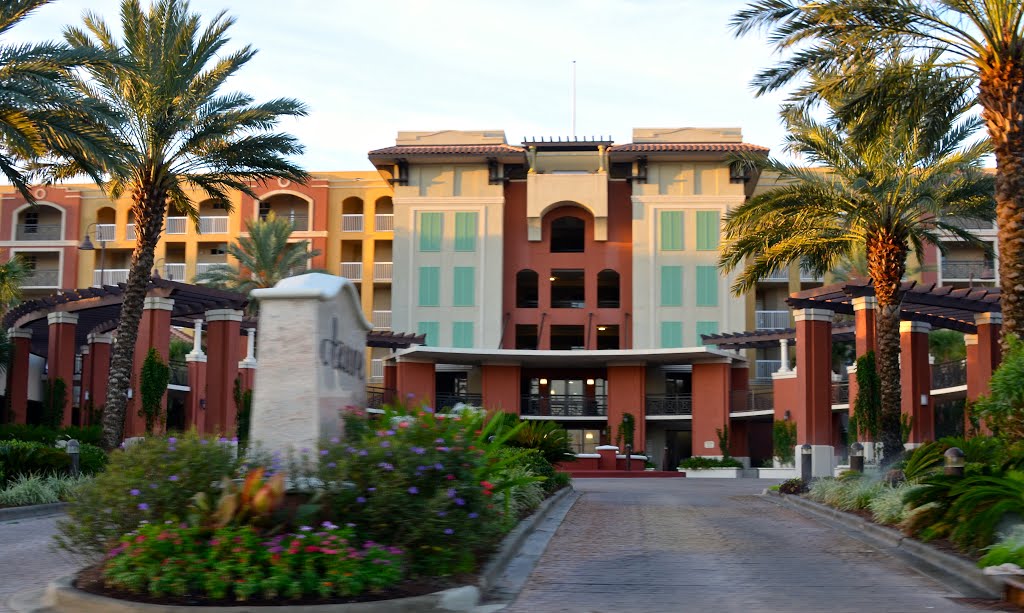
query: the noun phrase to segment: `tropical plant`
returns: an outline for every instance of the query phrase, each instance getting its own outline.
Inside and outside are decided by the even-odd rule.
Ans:
[[[67,400],[67,386],[65,381],[60,377],[56,377],[52,379],[48,379],[43,382],[43,413],[42,417],[43,425],[52,428],[60,428],[64,417],[64,411]]]
[[[955,523],[950,532],[951,539],[963,548],[984,547],[991,544],[997,529],[1008,514],[1018,517],[1024,516],[1024,472],[1012,470],[1000,475],[981,475],[967,476],[952,488],[951,494],[955,499],[948,513]]]
[[[720,428],[716,428],[715,432],[720,451],[722,452],[722,457],[726,459],[731,459],[730,446],[730,432],[727,424]]]
[[[111,449],[120,443],[136,338],[154,260],[154,253],[169,207],[199,223],[198,207],[189,194],[195,192],[230,211],[233,192],[240,191],[255,198],[254,185],[275,177],[303,183],[308,175],[288,159],[303,150],[294,137],[273,131],[281,118],[306,115],[305,106],[293,99],[277,99],[256,105],[245,93],[223,93],[224,84],[256,54],[250,46],[229,51],[227,33],[234,20],[220,12],[204,28],[201,16],[191,12],[187,0],[158,0],[145,10],[137,0],[123,0],[120,8],[121,40],[99,15],[87,12],[83,28],[67,27],[64,38],[79,52],[117,56],[116,64],[88,66],[84,92],[115,110],[113,156],[103,187],[112,199],[127,194],[132,200],[131,215],[137,234],[116,334],[118,339],[111,357],[108,400],[103,413],[104,445]],[[67,174],[86,168],[85,164],[70,164],[65,170]]]
[[[850,430],[859,440],[869,442],[877,442],[881,427],[881,407],[880,390],[881,384],[876,367],[874,351],[870,351],[857,359],[856,365],[857,393],[854,403],[854,413],[850,420]]]
[[[893,487],[889,486],[883,487],[873,499],[868,503],[867,507],[876,523],[894,525],[903,523],[907,517],[907,506],[905,500],[905,494],[918,486],[907,483]]]
[[[944,462],[944,448],[942,444],[937,442],[928,442],[910,452],[907,456],[902,471],[907,482],[912,483],[916,482],[936,471]]]
[[[782,420],[784,421],[774,421],[773,426],[773,443],[774,455],[783,466],[792,466],[795,458],[795,449],[797,441],[797,425],[795,421]]]
[[[722,468],[743,468],[743,464],[740,461],[730,457],[721,458],[698,456],[694,456],[682,460],[677,467],[684,469],[696,470]]]
[[[935,358],[936,363],[942,363],[966,359],[966,349],[963,333],[954,330],[940,329],[929,331],[929,354]]]
[[[821,0],[813,3],[794,0],[757,0],[735,15],[731,25],[738,35],[764,29],[777,51],[792,53],[754,78],[758,96],[812,75],[818,82],[800,86],[793,96],[812,106],[826,93],[838,89],[854,90],[842,114],[864,117],[863,128],[875,132],[895,117],[925,113],[943,97],[959,99],[965,112],[978,103],[994,149],[997,168],[995,186],[999,232],[998,243],[1004,339],[1024,325],[1024,151],[1024,45],[1024,5],[1018,0]],[[951,85],[936,97],[936,83]]]
[[[950,222],[950,218],[992,218],[992,180],[980,170],[982,159],[989,149],[986,141],[964,144],[978,129],[977,121],[955,122],[962,109],[934,106],[918,117],[894,118],[881,133],[870,138],[855,138],[857,119],[845,120],[833,114],[821,122],[805,110],[789,106],[783,114],[789,132],[786,149],[818,167],[812,168],[761,157],[745,159],[779,175],[781,184],[750,199],[726,215],[721,265],[726,271],[745,266],[732,288],[739,296],[753,289],[760,279],[797,261],[824,274],[857,248],[866,249],[871,283],[878,302],[876,321],[882,414],[881,432],[886,458],[896,458],[903,449],[900,437],[899,328],[902,285],[908,254],[913,250],[922,259],[927,244],[940,245],[939,235],[948,234],[970,244],[982,244],[968,231]],[[822,98],[822,103],[831,110],[843,104],[844,99]]]
[[[170,368],[161,358],[156,348],[150,348],[144,361],[139,375],[140,387],[140,400],[139,416],[144,417],[147,434],[151,434],[155,426],[164,422],[163,401],[170,378]]]
[[[1012,441],[1021,440],[1024,436],[1024,386],[1020,385],[1024,378],[1024,342],[1015,336],[1010,336],[1005,339],[1007,343],[1007,351],[1001,364],[993,374],[989,382],[990,393],[976,400],[973,408],[976,414],[997,435]]]
[[[547,461],[553,465],[559,462],[570,461],[575,458],[569,439],[567,431],[562,426],[555,422],[542,420],[536,421],[532,420],[524,423],[507,442],[509,446],[539,450]]]
[[[50,475],[44,476],[37,474],[23,474],[13,480],[0,490],[0,507],[7,506],[19,506],[45,504],[50,504],[68,500],[72,498],[77,487],[86,482],[90,478],[83,476]]]
[[[793,495],[797,495],[802,494],[808,491],[807,482],[800,478],[794,478],[784,481],[779,487],[780,494]]]
[[[238,487],[233,480],[227,477],[223,477],[219,496],[215,503],[207,492],[199,492],[194,496],[192,506],[194,513],[193,525],[221,528],[233,525],[251,525],[258,526],[268,523],[272,515],[284,502],[285,488],[285,474],[279,473],[265,477],[265,468],[259,467],[248,472],[242,484]]]
[[[253,393],[251,389],[242,390],[242,382],[240,377],[235,378],[233,390],[233,398],[236,410],[236,435],[238,442],[240,448],[244,449],[247,445],[249,437],[251,420],[251,412]]]
[[[981,567],[996,566],[1009,563],[1019,565],[1024,564],[1024,526],[1016,525],[1006,534],[1001,536],[999,542],[987,548],[986,553],[977,563]]]
[[[632,413],[626,413],[623,414],[619,427],[616,439],[617,444],[624,453],[627,445],[632,450],[634,446],[635,417]]]

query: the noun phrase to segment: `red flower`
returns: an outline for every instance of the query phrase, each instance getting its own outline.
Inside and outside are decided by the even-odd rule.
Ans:
[[[305,547],[305,551],[308,553],[313,553],[321,551],[319,550],[321,549],[317,546],[313,545]]]
[[[491,490],[495,486],[489,482],[485,480],[486,481],[481,481],[481,486],[485,488],[487,490]]]

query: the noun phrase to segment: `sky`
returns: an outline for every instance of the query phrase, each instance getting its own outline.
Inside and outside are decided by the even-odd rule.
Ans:
[[[371,170],[367,151],[393,145],[398,130],[503,130],[512,145],[526,137],[565,136],[571,134],[571,66],[576,61],[576,136],[609,136],[619,143],[629,142],[633,127],[742,127],[745,141],[780,151],[785,133],[777,116],[783,93],[756,98],[749,84],[753,75],[776,59],[761,36],[734,37],[727,27],[730,16],[746,4],[741,0],[521,0],[514,2],[435,0],[275,0],[192,0],[192,9],[209,18],[224,9],[238,21],[229,31],[233,49],[248,43],[260,51],[226,86],[251,94],[258,100],[292,96],[308,104],[310,115],[281,123],[306,146],[299,160],[308,171]],[[59,39],[64,25],[78,25],[85,10],[99,14],[117,31],[119,0],[54,0],[3,36],[4,43]]]

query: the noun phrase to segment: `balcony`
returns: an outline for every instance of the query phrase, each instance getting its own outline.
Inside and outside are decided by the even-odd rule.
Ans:
[[[61,240],[61,224],[37,224],[17,224],[15,239],[21,241],[40,241]]]
[[[349,279],[357,283],[361,282],[362,278],[362,262],[341,262],[341,276]]]
[[[759,310],[755,312],[755,328],[759,330],[770,330],[785,329],[790,327],[790,315],[788,310]]]
[[[93,272],[93,286],[108,285],[116,285],[122,283],[126,283],[129,273],[129,269],[108,269],[101,271],[97,270]]]
[[[309,230],[309,218],[305,215],[296,214],[293,212],[287,211],[279,213],[274,211],[269,211],[275,213],[276,218],[288,221],[293,227],[293,231],[300,232],[304,232]],[[260,219],[266,219],[269,213],[270,212],[264,212],[260,214]]]
[[[782,362],[781,360],[755,360],[755,379],[762,380],[771,380],[773,374],[781,368]]]
[[[823,275],[821,275],[804,266],[800,266],[800,280],[803,282],[818,282],[823,281]]]
[[[371,379],[376,380],[382,380],[384,377],[384,359],[371,359]]]
[[[456,394],[436,393],[435,408],[440,412],[444,409],[450,409],[460,404],[469,405],[478,407],[482,406],[482,394]]]
[[[201,234],[226,234],[228,231],[228,223],[229,217],[225,216],[200,216],[199,230]]]
[[[55,268],[47,269],[37,267],[31,270],[22,283],[22,286],[26,288],[51,287],[59,287],[60,270]]]
[[[932,389],[941,389],[966,385],[967,379],[966,360],[956,361],[946,362],[933,365],[931,373],[931,385]]]
[[[692,415],[692,394],[676,394],[666,395],[647,395],[645,401],[647,416],[685,416]]]
[[[397,390],[391,388],[387,388],[379,386],[367,386],[367,400],[366,404],[367,408],[380,409],[394,402],[397,395]],[[381,362],[381,376],[378,378],[383,378],[383,360],[373,360],[374,363]]]
[[[392,327],[392,310],[374,310],[372,314],[372,320],[373,328],[377,329],[388,330]]]
[[[747,411],[764,411],[773,410],[774,406],[773,397],[773,387],[769,386],[758,386],[748,391]]]
[[[981,260],[975,261],[953,260],[942,260],[942,276],[944,280],[995,280],[995,262]]]
[[[186,263],[165,263],[164,265],[162,274],[165,279],[176,281],[184,281],[186,274]]]
[[[209,271],[214,268],[221,266],[225,266],[228,264],[225,262],[205,262],[201,263],[196,263],[196,275],[200,274],[205,273]]]
[[[116,240],[116,224],[97,224],[95,227],[95,240],[98,242],[107,242]]]
[[[135,223],[130,223],[126,224],[125,235],[125,240],[130,241],[136,241]]]
[[[762,278],[761,281],[778,282],[788,282],[789,278],[789,273],[788,269],[782,269],[780,270],[776,270],[770,273],[765,277]]]
[[[374,276],[373,280],[376,282],[391,282],[393,273],[393,262],[374,262]]]
[[[965,229],[972,230],[995,230],[994,221],[986,221],[970,218],[948,217],[943,220],[949,224]]]
[[[842,382],[833,382],[831,388],[831,404],[836,405],[849,404],[849,384],[847,380]]]
[[[364,214],[342,214],[342,231],[347,232],[362,232],[364,227]]]
[[[168,217],[166,221],[165,233],[169,235],[182,235],[187,233],[188,221],[186,217]]]
[[[170,377],[168,381],[170,385],[185,386],[189,386],[187,362],[184,361],[170,360],[168,364]]]
[[[394,214],[375,214],[375,232],[394,232]]]
[[[607,396],[603,395],[589,397],[561,394],[542,395],[536,394],[530,394],[521,396],[521,416],[571,417],[603,417],[607,415]]]

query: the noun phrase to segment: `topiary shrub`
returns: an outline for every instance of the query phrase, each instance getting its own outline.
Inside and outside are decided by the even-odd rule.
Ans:
[[[807,482],[800,478],[794,478],[785,481],[780,485],[778,490],[781,494],[792,495],[798,495],[808,492]]]
[[[743,468],[743,464],[740,461],[733,458],[713,458],[698,456],[694,456],[683,460],[679,464],[679,468],[693,470],[723,468]]]
[[[795,448],[797,440],[797,424],[793,421],[775,421],[773,424],[773,439],[774,455],[783,466],[793,466],[795,458]]]
[[[43,476],[61,474],[66,474],[71,462],[70,456],[63,451],[42,443],[17,441],[2,441],[0,445],[0,472],[4,481],[9,481],[23,475],[34,475]]]

